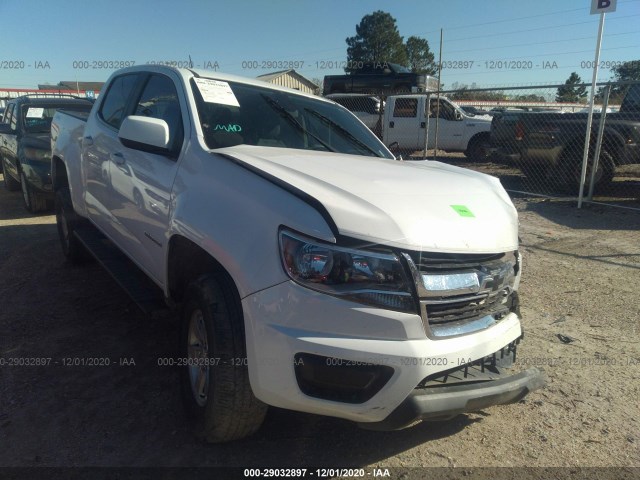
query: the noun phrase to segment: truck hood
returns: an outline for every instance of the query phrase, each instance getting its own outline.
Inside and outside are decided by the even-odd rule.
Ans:
[[[517,249],[517,212],[497,178],[434,161],[398,161],[381,158],[292,149],[241,145],[213,151],[232,157],[237,161],[300,190],[313,197],[323,205],[333,220],[340,234],[373,243],[411,250],[441,252],[498,253]]]

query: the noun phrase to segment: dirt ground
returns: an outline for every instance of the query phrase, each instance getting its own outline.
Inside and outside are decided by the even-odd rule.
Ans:
[[[209,445],[197,442],[185,425],[178,389],[177,372],[171,367],[158,366],[158,358],[175,356],[176,325],[166,321],[154,321],[141,314],[109,276],[95,262],[76,268],[63,262],[53,215],[29,215],[23,209],[19,192],[10,193],[0,187],[0,358],[5,362],[0,368],[0,466],[181,466],[290,467],[300,466],[385,467],[452,466],[463,467],[500,466],[640,466],[640,213],[594,205],[578,211],[574,203],[536,198],[515,198],[521,221],[521,251],[525,257],[521,293],[525,339],[518,351],[520,363],[545,368],[549,385],[515,405],[490,408],[443,423],[425,423],[399,432],[377,433],[362,430],[346,421],[271,408],[263,428],[251,438],[227,445]],[[65,366],[73,358],[110,358],[110,366]],[[7,365],[9,359],[51,359],[49,365]],[[574,339],[570,344],[561,343],[558,334]]]

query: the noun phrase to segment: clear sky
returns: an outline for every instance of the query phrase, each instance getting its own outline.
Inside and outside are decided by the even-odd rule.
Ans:
[[[2,35],[0,42],[0,87],[35,87],[40,83],[56,83],[63,80],[104,81],[123,62],[173,61],[187,63],[190,55],[195,65],[202,67],[217,67],[219,71],[253,77],[285,68],[297,61],[296,70],[310,79],[341,73],[346,56],[346,37],[355,35],[355,27],[365,15],[381,9],[396,18],[401,36],[415,35],[426,38],[437,57],[440,41],[440,28],[444,31],[443,54],[443,81],[446,89],[455,83],[481,86],[561,83],[575,70],[585,82],[590,82],[598,25],[598,15],[589,15],[591,0],[445,0],[321,0],[245,0],[223,1],[187,0],[55,0],[0,0]],[[640,59],[640,0],[618,0],[617,11],[606,15],[601,60],[604,64],[598,79],[607,80],[611,76],[610,65],[616,62]]]

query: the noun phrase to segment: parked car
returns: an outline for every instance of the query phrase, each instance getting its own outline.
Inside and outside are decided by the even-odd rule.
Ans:
[[[434,91],[438,88],[437,79],[427,75],[414,73],[406,67],[392,63],[384,62],[364,63],[361,68],[349,74],[325,76],[323,84],[323,96],[335,93],[364,93],[387,94],[400,94],[404,93]]]
[[[439,118],[438,133],[438,149],[448,152],[464,152],[466,156],[473,160],[481,161],[488,157],[490,145],[490,134],[491,118],[487,116],[470,116],[448,99],[444,97],[431,96],[427,110],[427,95],[403,95],[387,97],[382,132],[383,142],[388,146],[394,145],[400,153],[409,153],[419,150],[423,150],[425,146],[425,136],[428,130],[428,148],[434,148],[436,135],[436,118]]]
[[[79,261],[89,249],[146,310],[154,297],[181,311],[180,358],[167,360],[167,364],[179,366],[183,400],[198,436],[212,442],[235,440],[257,431],[269,406],[349,419],[369,429],[398,429],[427,418],[446,419],[467,411],[518,401],[544,382],[537,368],[510,373],[522,335],[517,294],[522,267],[518,246],[517,212],[497,178],[436,162],[398,162],[372,132],[344,108],[331,101],[265,83],[210,71],[141,65],[117,71],[110,78],[86,121],[61,111],[55,115],[52,129],[54,189],[56,193],[56,218],[63,252],[70,261]],[[126,165],[136,178],[133,186],[150,185],[158,195],[169,200],[165,209],[142,211],[127,190],[113,188],[113,171]]]
[[[570,188],[574,193],[579,188],[581,177],[588,114],[584,112],[579,113],[519,112],[506,111],[494,117],[491,128],[491,145],[498,155],[505,157],[516,163],[526,176],[544,181],[548,185],[563,189]],[[630,86],[623,100],[619,111],[606,114],[603,141],[595,177],[595,188],[602,188],[612,181],[617,166],[640,163],[640,83]],[[601,113],[595,113],[593,117],[588,173],[587,178],[591,178],[591,166],[595,148]]]
[[[51,207],[53,203],[53,194],[51,176],[51,154],[50,135],[51,121],[57,109],[63,109],[76,112],[89,112],[93,103],[83,99],[68,97],[47,97],[24,95],[8,102],[5,118],[6,123],[0,124],[0,161],[4,178],[5,188],[11,191],[22,189],[25,208],[31,212],[37,212]]]
[[[325,97],[343,106],[349,110],[374,132],[381,119],[384,108],[384,103],[380,97],[363,94],[330,94]]]

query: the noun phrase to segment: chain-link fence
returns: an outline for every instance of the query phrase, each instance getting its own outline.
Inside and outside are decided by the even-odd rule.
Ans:
[[[416,94],[405,92],[361,94],[336,94],[327,96],[353,112],[396,153],[407,159],[430,158],[498,176],[509,191],[537,195],[574,197],[580,201],[603,202],[640,209],[640,83],[598,83],[588,141],[587,136],[589,119],[588,96],[590,84],[556,85],[453,90]]]

